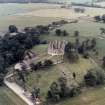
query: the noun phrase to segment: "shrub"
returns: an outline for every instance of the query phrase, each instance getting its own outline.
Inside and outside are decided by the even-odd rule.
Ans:
[[[86,51],[83,55],[84,58],[87,59],[89,58],[89,53],[87,52]]]
[[[47,67],[49,67],[53,65],[53,61],[49,60],[45,60],[44,62],[44,66]]]

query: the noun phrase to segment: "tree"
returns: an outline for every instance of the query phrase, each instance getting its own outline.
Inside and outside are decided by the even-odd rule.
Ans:
[[[95,86],[96,85],[97,77],[96,73],[92,70],[89,70],[85,76],[84,75],[85,82],[87,86]]]
[[[75,43],[75,48],[78,53],[78,51],[80,46],[80,42],[79,38],[76,38]]]
[[[83,41],[81,45],[78,50],[79,53],[85,55],[88,51],[90,48],[89,40],[88,39],[84,41]]]
[[[22,80],[23,83],[26,82],[25,77],[22,71],[18,71],[19,80]]]
[[[67,78],[65,77],[61,77],[56,81],[58,82],[53,82],[50,87],[50,91],[49,89],[47,96],[49,96],[47,98],[51,100],[53,102],[57,102],[65,98],[77,96],[79,93],[80,95],[81,90],[80,89],[77,85],[73,85],[73,84],[69,86],[68,83]]]
[[[76,73],[74,71],[72,74],[74,79],[76,79]]]
[[[31,91],[31,96],[34,101],[35,99],[40,97],[40,88],[34,88],[32,92]]]
[[[33,42],[31,37],[29,36],[27,36],[27,37],[24,41],[25,48],[28,49],[32,48],[33,46]]]
[[[84,52],[83,57],[86,59],[90,58],[89,57],[89,53],[88,52]]]
[[[33,63],[31,63],[30,66],[32,70],[32,71],[36,71],[37,69],[37,65]]]
[[[4,74],[7,73],[6,67],[8,66],[5,64],[5,60],[3,56],[0,56],[0,74]]]
[[[66,30],[63,30],[62,33],[63,36],[67,36],[68,34]]]
[[[96,22],[97,22],[101,21],[101,17],[99,16],[95,16],[94,18]]]
[[[74,31],[74,36],[77,37],[79,36],[79,31]]]
[[[61,36],[62,32],[60,29],[56,29],[55,33],[56,33],[57,36]]]
[[[48,99],[50,99],[54,101],[54,102],[58,102],[60,99],[60,89],[57,83],[55,82],[53,82],[50,87],[50,90],[48,92]]]
[[[102,65],[105,69],[105,55],[103,58],[103,63]]]
[[[103,23],[105,23],[105,15],[103,15],[102,18]]]
[[[40,69],[43,65],[41,61],[39,61],[36,65],[37,69]]]
[[[14,25],[10,25],[9,28],[9,32],[12,33],[16,32],[17,34],[18,30],[17,27]]]
[[[100,28],[101,32],[101,34],[105,34],[105,28]]]
[[[0,74],[0,86],[2,86],[4,81],[4,75],[2,74]]]
[[[68,89],[67,84],[67,79],[64,77],[60,77],[58,80],[58,82],[60,86],[60,92],[61,90],[60,95],[62,97],[67,97],[68,95],[68,91],[67,87]]]
[[[96,43],[97,43],[95,38],[94,37],[91,41],[91,47],[92,49],[96,47]]]
[[[49,67],[53,65],[53,61],[49,60],[45,60],[44,62],[44,66],[47,67]]]
[[[78,53],[77,53],[75,48],[73,44],[69,42],[65,47],[65,53],[66,57],[70,60],[68,61],[74,62],[78,61],[79,58]]]
[[[65,53],[67,53],[67,54],[72,52],[74,49],[74,45],[70,42],[68,42],[65,47]]]
[[[81,89],[77,86],[76,87],[75,85],[71,87],[69,95],[70,97],[74,97],[80,94],[81,93]]]

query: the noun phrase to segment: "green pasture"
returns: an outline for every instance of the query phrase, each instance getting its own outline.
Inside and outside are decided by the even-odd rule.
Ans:
[[[22,100],[15,94],[9,89],[5,86],[1,87],[0,88],[0,105],[28,105]]]

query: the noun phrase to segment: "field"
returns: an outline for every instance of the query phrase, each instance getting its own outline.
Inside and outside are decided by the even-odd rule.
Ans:
[[[24,102],[16,95],[11,91],[9,91],[11,90],[6,87],[5,86],[1,87],[0,88],[0,105],[28,105]]]
[[[61,37],[55,35],[54,31],[49,35],[44,35],[39,38],[42,38],[44,41],[44,39],[48,41],[57,40],[65,40],[74,42],[75,41],[74,32],[74,31],[78,30],[80,33],[80,39],[81,41],[87,38],[93,38],[93,37],[97,39],[97,46],[99,53],[101,57],[104,56],[105,52],[105,45],[104,41],[105,43],[105,38],[100,38],[102,37],[100,33],[101,33],[100,28],[105,28],[105,24],[103,23],[98,23],[90,21],[85,20],[81,20],[77,23],[74,23],[65,25],[59,28],[63,30],[65,30],[63,29],[67,30],[68,33],[69,31],[69,35],[66,37],[61,36]]]
[[[55,81],[62,75],[62,71],[66,71],[69,74],[73,73],[71,72],[76,72],[77,78],[77,82],[81,82],[79,81],[83,80],[83,75],[91,68],[93,68],[97,66],[91,59],[87,60],[80,57],[80,61],[76,64],[70,64],[67,62],[60,64],[57,65],[52,67],[47,70],[45,68],[45,71],[41,70],[39,71],[34,73],[30,73],[30,74],[27,78],[27,85],[30,91],[36,86],[39,86],[41,89],[41,95],[44,101],[44,97],[46,96],[46,93],[49,88],[50,84],[54,81]],[[96,37],[97,38],[99,51],[103,54],[104,54],[104,48],[105,42],[104,44],[104,39],[98,39],[98,37],[100,34],[100,30],[98,30],[102,27],[105,27],[104,24],[100,23],[96,23],[92,22],[89,23],[85,21],[80,21],[79,23],[73,24],[69,24],[62,27],[60,28],[62,29],[66,29],[70,34],[69,36],[65,37],[59,37],[55,36],[54,32],[53,32],[49,35],[45,35],[41,36],[41,38],[49,41],[54,40],[66,40],[74,42],[75,41],[75,37],[73,37],[73,33],[75,30],[79,30],[80,32],[80,40],[84,40],[86,38]],[[68,99],[62,102],[57,104],[58,105],[94,105],[99,105],[99,102],[100,104],[102,100],[103,102],[103,104],[101,105],[104,105],[104,98],[105,94],[104,93],[104,89],[102,88],[96,88],[98,89],[93,89],[87,90],[84,92],[79,96],[72,99]],[[39,61],[49,58],[49,56],[47,53],[47,46],[49,45],[41,45],[37,46],[32,49],[39,57]],[[5,104],[11,102],[11,104],[10,105],[12,105],[13,100],[10,100],[12,99],[7,100],[1,95],[2,100],[3,105],[8,105],[10,104]],[[102,95],[96,95],[100,93],[104,94]],[[25,105],[20,103],[19,105]],[[15,99],[18,100],[17,96]],[[42,21],[43,23],[43,19],[41,17]],[[47,23],[48,22],[49,24],[49,21],[45,22]],[[5,90],[3,92],[7,90],[5,88]],[[84,26],[82,25],[87,24]],[[7,102],[5,103],[3,103],[3,102]],[[47,20],[46,17],[45,19]],[[33,20],[35,21],[34,18]],[[39,21],[35,22],[36,23]],[[98,101],[96,100],[99,99]],[[52,18],[51,20],[53,20]],[[2,90],[1,88],[0,90]],[[11,94],[13,94],[12,92]]]
[[[62,101],[62,102],[55,105],[105,105],[105,98],[104,100],[105,94],[105,88],[103,87],[99,87],[94,89],[93,88],[89,89],[88,90],[83,92],[80,96],[70,99],[68,99],[64,101]]]
[[[69,78],[73,72],[75,72],[77,76],[77,80],[76,78],[77,83],[81,82],[83,79],[83,75],[86,74],[87,70],[97,67],[97,65],[91,58],[89,59],[83,59],[80,55],[80,57],[79,61],[75,64],[71,64],[67,61],[61,64],[57,64],[57,65],[50,68],[44,70],[40,70],[36,72],[30,73],[27,78],[27,86],[31,92],[33,88],[37,86],[40,87],[41,91],[41,95],[43,100],[44,100],[46,96],[46,92],[48,91],[49,87],[52,82],[57,80],[59,77],[63,75],[63,72],[65,72]],[[83,40],[87,38],[91,38],[95,37],[97,40],[97,46],[99,53],[100,56],[103,57],[105,53],[105,38],[101,39],[98,37],[101,37],[100,32],[100,28],[105,28],[105,24],[101,23],[98,23],[90,21],[83,19],[84,20],[81,19],[78,23],[74,23],[65,25],[59,28],[64,29],[68,31],[69,33],[69,35],[65,37],[59,37],[55,35],[54,31],[52,31],[50,35],[44,35],[40,36],[41,39],[49,41],[56,40],[65,40],[75,42],[74,31],[78,30],[80,33],[80,40]],[[48,24],[52,22],[60,19],[65,18],[67,19],[66,15],[64,16],[60,16],[63,14],[59,13],[58,15],[63,18],[57,18],[59,17],[55,16],[59,11],[60,10],[53,11],[52,10],[53,14],[49,13],[49,11],[47,10],[38,10],[37,12],[35,11],[27,13],[23,15],[15,16],[0,17],[0,31],[2,31],[4,32],[8,30],[8,26],[12,24],[16,25],[20,29],[22,29],[27,26],[33,26],[45,24]],[[84,92],[82,94],[77,97],[70,99],[65,100],[60,103],[56,104],[57,105],[100,105],[105,105],[105,98],[104,100],[105,95],[105,91],[104,87],[99,87],[99,88],[84,90]],[[0,87],[0,105],[26,105],[24,102],[19,99],[19,97],[18,97],[6,87],[2,87],[1,89]],[[36,61],[42,61],[46,59],[54,59],[48,55],[47,52],[47,46],[49,45],[45,44],[47,45],[40,45],[36,46],[32,49],[36,54],[38,56],[38,60]],[[91,10],[90,8],[88,12],[86,15],[92,14]],[[101,8],[99,12],[94,13],[96,14],[100,14],[98,13],[101,12]],[[64,12],[67,10],[61,10]],[[67,14],[70,19],[69,15]],[[50,14],[49,15],[49,16],[46,15]],[[44,15],[44,17],[41,16]],[[45,15],[44,13],[45,11]]]
[[[20,29],[24,29],[24,27],[33,26],[40,25],[45,24],[43,25],[48,24],[54,21],[55,20],[59,20],[56,18],[44,18],[40,17],[28,16],[8,16],[6,17],[0,17],[0,31],[3,32],[7,32],[8,30],[8,26],[11,25],[15,25]]]
[[[66,60],[64,60],[64,63],[58,64],[54,66],[47,69],[37,71],[37,72],[30,73],[27,78],[27,85],[30,91],[32,91],[33,88],[37,86],[38,87],[40,87],[41,91],[41,95],[43,100],[44,99],[49,88],[52,82],[56,81],[57,79],[63,75],[63,73],[65,73],[67,77],[68,78],[72,78],[71,76],[73,72],[75,72],[77,76],[77,80],[76,78],[77,84],[81,82],[83,79],[83,75],[86,74],[87,70],[89,70],[89,69],[97,67],[96,63],[94,62],[90,59],[83,59],[80,55],[80,57],[79,61],[75,64],[71,64]],[[40,60],[38,61],[41,61],[45,59],[49,59],[47,58],[53,59],[53,57],[50,58],[48,54],[46,53],[47,51],[47,46],[49,45],[40,45],[38,46],[33,48],[33,51],[37,53],[36,54]],[[73,83],[73,81],[70,82]],[[39,54],[41,55],[38,55]]]
[[[45,97],[46,95],[47,90],[49,89],[49,85],[54,81],[55,81],[62,75],[62,71],[64,71],[69,74],[68,75],[73,73],[74,72],[75,72],[77,76],[77,80],[76,80],[78,83],[82,81],[83,80],[83,76],[89,69],[97,67],[97,64],[91,59],[88,60],[84,59],[80,56],[80,59],[78,63],[76,64],[70,64],[69,62],[65,62],[61,64],[59,64],[49,69],[44,71],[40,71],[30,74],[28,78],[28,85],[31,91],[33,87],[38,86],[40,87],[42,91],[41,93],[42,97]],[[100,29],[101,27],[105,27],[105,25],[102,23],[88,22],[84,20],[81,20],[79,23],[73,24],[64,25],[61,29],[65,29],[66,30],[70,33],[69,36],[65,37],[58,37],[54,34],[54,30],[50,35],[45,35],[41,36],[41,38],[49,41],[56,40],[66,40],[74,42],[75,41],[75,37],[73,37],[74,33],[72,33],[76,30],[79,30],[80,34],[80,40],[84,40],[86,38],[90,38],[95,37],[97,40],[97,47],[101,56],[103,56],[105,51],[104,48],[105,43],[104,42],[105,39],[99,39],[100,33]],[[104,98],[99,95],[98,96],[95,94],[98,94],[104,91],[104,89],[102,88],[98,88],[94,90],[86,90],[86,92],[85,92],[78,97],[74,98],[70,100],[69,99],[57,105],[92,105],[98,105],[100,102],[100,100],[96,102],[97,98]],[[35,50],[36,54],[41,54],[39,55],[40,60],[46,59],[50,56],[47,53],[47,46],[49,45],[40,45],[33,48],[33,50],[34,52]],[[82,97],[83,99],[83,104],[82,101]],[[87,96],[86,97],[86,98],[83,97]],[[85,26],[83,25],[86,24]],[[89,101],[88,99],[89,97]],[[103,99],[102,100],[104,101]]]
[[[84,7],[85,8],[85,12],[83,13],[78,12],[80,13],[78,13],[74,12],[74,10],[75,6],[68,8],[55,8],[41,9],[35,10],[24,14],[24,15],[29,16],[29,15],[32,16],[47,17],[54,17],[55,18],[56,17],[70,19],[75,19],[82,16],[88,16],[93,17],[97,15],[103,15],[104,13],[105,8],[104,10],[104,8],[98,8]],[[80,8],[82,8],[81,6]]]

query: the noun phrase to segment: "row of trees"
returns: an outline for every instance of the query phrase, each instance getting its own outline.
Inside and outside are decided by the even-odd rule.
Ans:
[[[58,36],[68,36],[69,34],[66,30],[56,29],[55,31],[55,35]],[[74,35],[75,37],[79,37],[79,31],[77,29],[75,32],[74,30]]]
[[[81,43],[80,42],[80,41],[77,37],[75,43],[68,42],[66,46],[65,47],[65,54],[70,61],[74,62],[78,61],[79,58],[78,54],[82,54],[84,58],[88,58],[89,56],[89,51],[94,50],[96,46],[96,39],[93,38],[92,40],[88,39],[87,39]]]
[[[24,30],[25,32],[31,34],[32,35],[36,35],[49,34],[49,26],[37,25],[39,26],[33,27],[25,27]]]
[[[32,70],[35,71],[36,71],[42,68],[48,68],[52,66],[53,65],[53,61],[49,60],[46,60],[42,63],[41,61],[36,64],[32,63],[30,65]]]
[[[57,29],[55,31],[56,36],[67,36],[68,34],[69,33],[65,30]]]
[[[68,61],[74,62],[78,61],[79,57],[77,52],[75,48],[73,43],[69,42],[65,47],[65,53],[66,57],[70,60]]]

